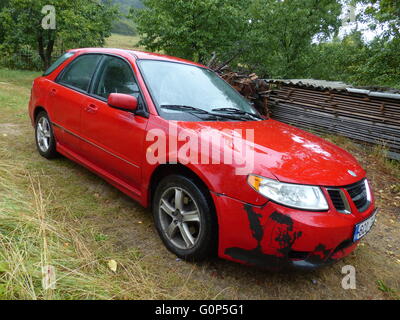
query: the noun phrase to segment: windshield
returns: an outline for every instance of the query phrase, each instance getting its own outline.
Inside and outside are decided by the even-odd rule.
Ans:
[[[247,114],[250,118],[245,120],[254,120],[251,115],[259,116],[258,112],[254,109],[250,103],[228,84],[213,72],[207,69],[195,66],[171,62],[148,60],[141,60],[138,64],[155,103],[161,116],[169,120],[194,121],[209,120],[216,120],[215,114],[229,113],[234,115],[236,109],[242,115]],[[242,120],[231,116],[222,120],[224,121]]]

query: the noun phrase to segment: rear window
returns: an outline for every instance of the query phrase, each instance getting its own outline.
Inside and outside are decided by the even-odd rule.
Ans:
[[[99,62],[102,58],[102,56],[98,54],[87,54],[76,58],[59,77],[57,81],[61,84],[81,90],[87,92],[93,75]]]
[[[75,54],[75,52],[67,52],[60,57],[47,69],[43,75],[46,76],[50,74],[54,71],[63,63]]]

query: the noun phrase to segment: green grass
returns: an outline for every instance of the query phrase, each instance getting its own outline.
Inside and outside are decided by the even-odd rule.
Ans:
[[[143,50],[145,49],[137,45],[138,41],[139,43],[140,37],[138,36],[131,36],[115,34],[112,34],[112,36],[106,39],[106,42],[105,47],[112,48],[126,49],[133,50]]]

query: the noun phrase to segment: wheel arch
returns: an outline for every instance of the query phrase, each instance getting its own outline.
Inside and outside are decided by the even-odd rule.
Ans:
[[[210,192],[212,188],[210,184],[206,179],[196,172],[190,168],[180,163],[168,163],[164,164],[161,164],[155,168],[151,175],[148,186],[148,197],[147,202],[151,208],[154,193],[159,182],[164,178],[169,175],[178,174],[192,179],[205,193],[209,199],[211,204],[215,207]]]
[[[39,113],[43,111],[47,113],[48,115],[48,112],[44,107],[39,105],[40,106],[36,106],[34,109],[33,114],[33,121],[35,124],[36,120],[36,119]]]

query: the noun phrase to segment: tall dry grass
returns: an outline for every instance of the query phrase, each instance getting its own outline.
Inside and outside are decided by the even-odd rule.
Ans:
[[[159,281],[155,275],[150,273],[140,261],[129,261],[117,255],[110,257],[99,256],[75,230],[68,222],[57,221],[50,216],[48,208],[53,200],[51,194],[46,196],[42,190],[39,176],[35,176],[26,170],[23,165],[14,163],[11,159],[7,160],[3,149],[0,154],[0,299],[142,299],[169,298],[158,285]],[[42,270],[43,266],[54,266],[56,274],[55,289],[44,289],[42,285]],[[106,263],[112,258],[119,262],[117,272],[113,272]]]

